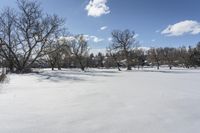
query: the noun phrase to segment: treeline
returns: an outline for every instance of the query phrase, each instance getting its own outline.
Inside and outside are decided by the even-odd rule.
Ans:
[[[147,57],[146,59],[149,64],[149,65],[153,65],[157,66],[157,69],[159,69],[160,65],[168,65],[171,70],[173,66],[178,67],[183,67],[188,68],[193,67],[195,68],[200,66],[200,43],[198,43],[194,48],[190,47],[187,48],[187,47],[172,48],[168,47],[162,48],[151,48],[151,49],[147,51]]]
[[[168,65],[170,69],[175,66],[179,66],[188,68],[200,66],[200,44],[193,48],[192,47],[170,48],[167,47],[163,48],[151,48],[148,50],[139,49],[135,33],[129,30],[115,30],[111,33],[112,37],[112,42],[107,49],[106,53],[90,54],[88,44],[84,35],[72,35],[67,32],[64,26],[65,20],[56,15],[51,15],[44,13],[39,3],[35,1],[23,0],[17,0],[18,9],[6,8],[0,13],[0,51],[1,65],[7,68],[7,72],[23,73],[27,72],[31,72],[32,68],[52,68],[53,71],[56,67],[60,70],[62,68],[79,68],[84,71],[87,68],[112,68],[117,67],[119,71],[121,67],[126,67],[128,71],[133,67],[155,66],[159,69],[160,65]]]
[[[45,56],[45,58],[42,58],[35,63],[35,68],[42,67],[51,67],[53,71],[56,66],[59,70],[62,68],[80,68],[84,71],[85,68],[116,68],[120,71],[122,67],[127,67],[127,70],[131,70],[132,67],[137,68],[142,68],[145,66],[149,66],[153,67],[156,66],[158,70],[162,64],[163,65],[168,66],[170,70],[174,67],[180,67],[189,68],[193,67],[196,68],[200,66],[200,42],[194,47],[181,47],[177,48],[169,47],[164,47],[144,49],[140,48],[135,38],[135,33],[128,30],[122,31],[116,30],[112,32],[112,42],[105,53],[98,52],[96,55],[92,53],[90,55],[87,43],[84,39],[83,35],[72,36],[63,38],[59,40],[60,41],[54,44],[60,48],[55,51]]]

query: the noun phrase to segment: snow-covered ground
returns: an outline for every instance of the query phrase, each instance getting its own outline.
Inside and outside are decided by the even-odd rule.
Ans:
[[[164,69],[159,71],[153,69],[139,70],[118,72],[117,70],[96,70],[94,69],[87,72],[81,72],[77,70],[71,70],[55,71],[45,70],[38,74],[31,74],[17,75],[13,74],[8,76],[9,82],[0,86],[0,133],[200,133],[200,70],[186,70],[182,69],[168,70]]]

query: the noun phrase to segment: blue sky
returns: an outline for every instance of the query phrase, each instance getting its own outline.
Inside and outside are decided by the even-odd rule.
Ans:
[[[45,12],[52,14],[58,14],[66,19],[66,26],[71,33],[76,34],[85,34],[90,40],[89,42],[91,47],[98,49],[105,48],[110,42],[108,38],[112,36],[110,34],[113,29],[122,29],[120,30],[128,29],[133,30],[138,34],[137,39],[140,43],[141,46],[146,47],[157,46],[155,47],[164,46],[173,46],[175,47],[185,45],[195,45],[200,39],[200,7],[199,9],[200,1],[198,0],[37,0],[42,3],[42,6]],[[16,0],[1,0],[0,7],[1,9],[6,6],[11,6],[15,8],[16,4]]]

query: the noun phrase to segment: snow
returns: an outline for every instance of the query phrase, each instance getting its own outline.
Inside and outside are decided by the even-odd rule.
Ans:
[[[8,82],[0,86],[0,133],[188,133],[190,132],[195,133],[200,132],[200,75],[200,70],[173,69],[175,70],[162,69],[158,71],[154,69],[145,68],[144,70],[138,70],[117,72],[117,70],[91,69],[86,72],[82,72],[76,69],[70,70],[68,69],[60,71],[41,70],[40,74],[30,74],[18,75],[14,74],[8,75]]]

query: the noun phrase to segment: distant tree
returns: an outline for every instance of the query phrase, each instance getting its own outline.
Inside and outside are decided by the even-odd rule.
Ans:
[[[64,39],[55,38],[53,42],[50,44],[49,45],[47,49],[46,50],[51,52],[47,52],[47,53],[46,57],[48,62],[52,69],[53,71],[56,66],[57,66],[59,71],[60,70],[61,70],[62,63],[66,55],[69,54],[69,48],[66,43],[68,43],[62,40]]]
[[[131,49],[132,49],[137,46],[137,43],[135,37],[135,32],[131,32],[130,30],[126,30],[122,31],[118,30],[114,30],[112,33],[112,43],[110,48],[113,49],[117,50],[118,51],[122,51],[126,60],[127,66],[127,70],[131,70],[131,64],[132,60],[130,56],[130,53]]]
[[[147,57],[149,62],[154,65],[155,63],[156,65],[158,70],[159,70],[162,58],[162,48],[152,48],[148,50]]]
[[[135,49],[134,51],[133,49],[133,54],[134,52],[136,57],[135,58],[135,62],[137,65],[139,70],[140,66],[143,68],[145,64],[146,58],[145,51],[142,49]]]
[[[190,46],[189,45],[188,52],[189,59],[188,62],[190,67],[195,67],[196,63],[195,65],[194,52],[194,48],[193,48]]]
[[[95,62],[95,57],[93,53],[91,53],[87,59],[87,67],[91,67],[92,68],[96,67]]]
[[[116,64],[115,66],[117,66],[118,70],[121,71],[121,67],[120,69],[121,64],[120,66],[119,56],[115,49],[109,48],[108,47],[107,52],[107,60],[111,58],[108,58],[109,57],[111,57],[113,60],[114,62],[115,65]],[[114,63],[111,63],[109,64],[113,64]]]
[[[198,67],[196,66],[200,66],[200,41],[196,46],[196,47],[192,49],[192,57],[191,57],[194,65],[192,66]]]
[[[97,61],[98,68],[99,67],[104,67],[104,58],[105,58],[103,54],[102,54],[100,51],[96,57]]]
[[[181,47],[177,49],[178,60],[179,64],[180,64],[185,67],[188,68],[190,67],[190,63],[191,59],[190,61],[190,55],[186,47]]]
[[[89,50],[87,42],[84,37],[83,35],[77,35],[73,38],[75,39],[71,39],[68,44],[71,50],[71,54],[73,54],[77,60],[79,64],[82,71],[84,71],[86,66],[86,57],[88,56],[88,52]]]
[[[163,57],[164,61],[168,64],[170,70],[171,69],[172,69],[173,66],[175,62],[177,56],[176,53],[176,49],[174,48],[165,47],[163,50]]]

